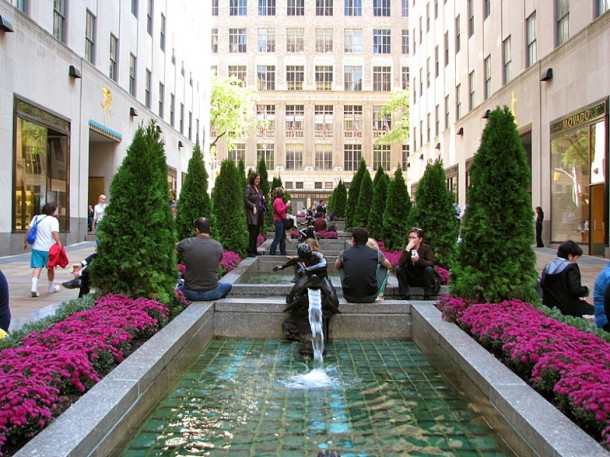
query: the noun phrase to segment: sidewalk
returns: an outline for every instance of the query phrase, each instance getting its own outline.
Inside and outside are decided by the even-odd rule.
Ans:
[[[60,303],[77,298],[79,290],[62,288],[58,293],[48,293],[46,271],[42,271],[39,287],[40,297],[36,298],[30,296],[31,270],[29,266],[31,250],[26,253],[5,257],[0,257],[0,269],[5,275],[9,285],[10,305],[12,316],[10,330],[18,329],[25,323],[40,319],[53,313]],[[582,276],[582,283],[592,290],[597,274],[608,264],[608,259],[590,256],[582,256],[578,262]],[[95,242],[89,241],[65,247],[71,264],[77,263],[95,251]],[[536,270],[540,273],[546,264],[553,260],[556,256],[556,250],[547,248],[533,248],[537,256]],[[64,269],[56,269],[55,282],[59,284],[73,278],[67,267]],[[592,302],[592,298],[588,301]]]

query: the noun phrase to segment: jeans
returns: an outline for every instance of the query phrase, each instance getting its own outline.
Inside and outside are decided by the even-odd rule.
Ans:
[[[378,263],[376,270],[376,276],[377,290],[379,291],[372,295],[364,297],[356,297],[345,294],[345,290],[343,293],[344,298],[349,302],[356,303],[373,303],[377,297],[379,292],[383,294],[389,273],[388,269],[379,264]],[[341,281],[343,284],[344,276],[344,271],[341,267],[339,271]]]
[[[232,284],[228,282],[219,281],[217,287],[208,291],[198,291],[187,289],[181,283],[176,289],[181,291],[184,295],[189,301],[211,301],[219,299],[226,297],[232,288]]]
[[[280,255],[287,255],[286,250],[286,233],[284,229],[283,220],[274,221],[275,231],[275,236],[270,248],[270,255],[275,255],[278,243],[280,248]]]

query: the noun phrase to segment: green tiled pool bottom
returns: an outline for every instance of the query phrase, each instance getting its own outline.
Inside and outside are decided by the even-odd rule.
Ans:
[[[343,457],[372,456],[507,456],[489,429],[431,365],[412,342],[403,340],[338,340],[327,344],[323,368],[332,382],[329,387],[307,388],[293,381],[295,376],[311,374],[314,361],[305,360],[297,353],[303,344],[276,340],[214,339],[141,428],[122,454],[126,457],[149,456],[316,456],[323,450],[336,451]]]

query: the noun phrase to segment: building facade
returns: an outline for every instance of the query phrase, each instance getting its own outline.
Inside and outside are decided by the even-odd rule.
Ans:
[[[393,91],[406,89],[409,77],[408,56],[409,47],[408,0],[319,0],[211,0],[212,27],[211,44],[211,73],[223,76],[236,75],[247,87],[255,89],[256,106],[252,107],[253,115],[262,127],[247,137],[234,140],[234,148],[228,151],[226,143],[219,143],[213,168],[223,159],[243,160],[247,169],[255,169],[259,158],[264,156],[270,179],[278,174],[291,194],[294,207],[299,209],[315,200],[328,197],[341,178],[348,186],[363,157],[372,173],[381,165],[388,172],[393,172],[403,161],[408,145],[374,146],[375,140],[391,126],[393,120],[379,114],[381,107],[388,104]]]
[[[0,0],[0,188],[4,197],[0,202],[0,256],[22,252],[23,236],[32,216],[39,213],[46,201],[58,204],[61,235],[66,243],[82,242],[87,234],[87,207],[96,203],[100,194],[107,194],[112,178],[125,156],[136,129],[153,119],[162,131],[169,168],[168,180],[172,194],[177,196],[195,141],[205,141],[204,126],[209,125],[209,66],[202,63],[200,44],[209,39],[209,24],[199,1],[139,0]]]
[[[509,106],[514,115],[532,172],[531,194],[533,206],[542,206],[545,216],[543,235],[546,244],[556,245],[568,238],[579,242],[587,254],[608,256],[608,97],[610,93],[610,19],[607,0],[555,0],[533,1],[452,0],[426,1],[411,1],[412,60],[411,111],[411,148],[414,152],[408,160],[410,187],[415,188],[428,160],[442,157],[447,173],[448,185],[456,194],[456,201],[463,207],[466,202],[469,165],[480,144],[481,135],[486,123],[485,112],[499,106]]]

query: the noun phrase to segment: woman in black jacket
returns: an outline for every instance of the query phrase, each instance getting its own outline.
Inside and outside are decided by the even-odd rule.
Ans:
[[[247,251],[248,257],[253,257],[257,255],[257,239],[262,225],[264,221],[264,212],[266,207],[265,198],[260,188],[261,176],[259,173],[251,173],[248,179],[249,183],[244,190],[244,202],[247,222],[249,235],[249,241]]]

